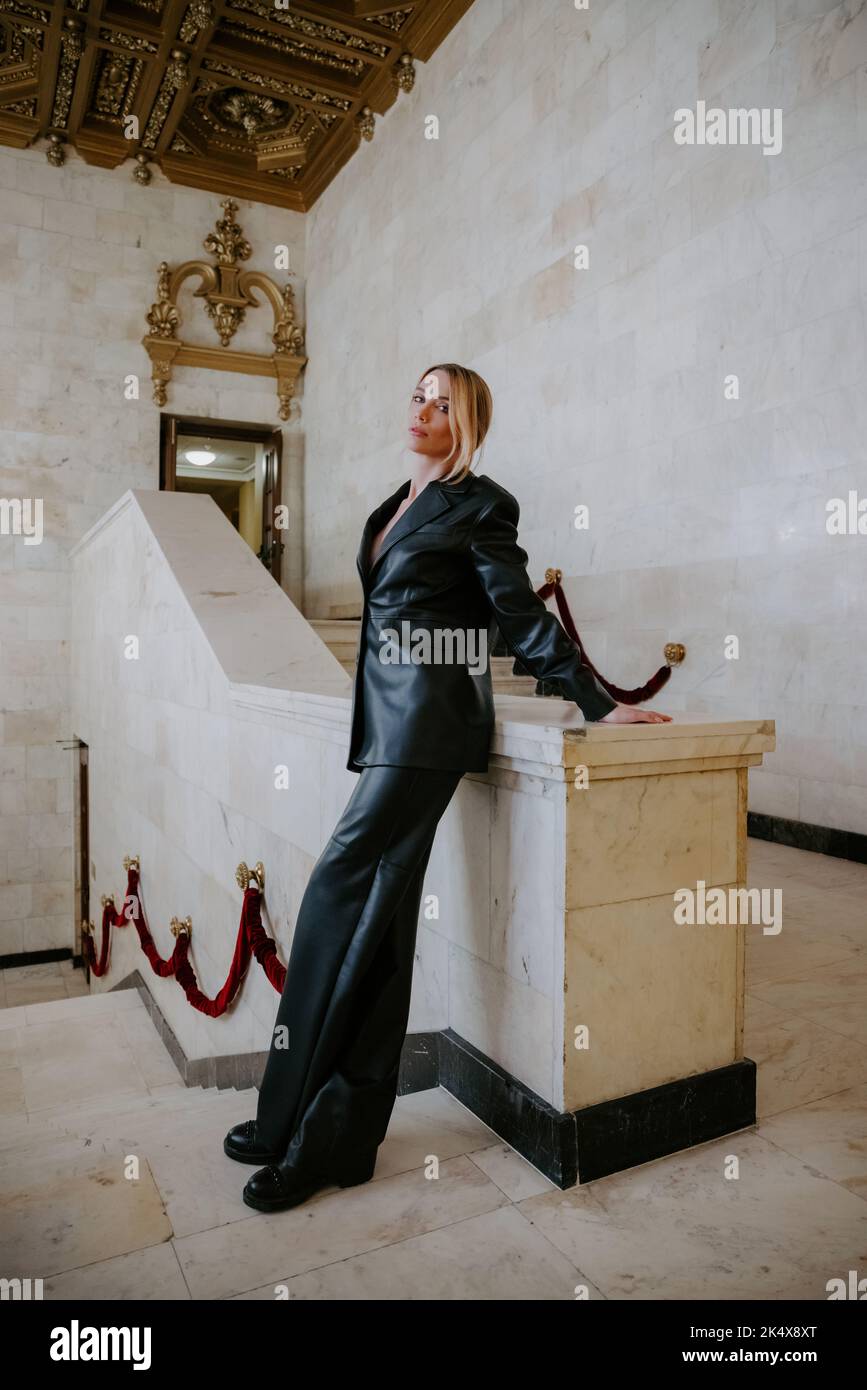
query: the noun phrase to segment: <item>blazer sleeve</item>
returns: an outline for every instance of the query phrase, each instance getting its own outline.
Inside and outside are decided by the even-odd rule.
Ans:
[[[475,570],[507,646],[537,679],[557,681],[564,695],[579,706],[587,722],[597,721],[618,705],[581,660],[576,647],[560,623],[533,589],[526,568],[528,556],[517,541],[519,505],[509,493],[493,501],[477,518],[470,541],[470,551]]]

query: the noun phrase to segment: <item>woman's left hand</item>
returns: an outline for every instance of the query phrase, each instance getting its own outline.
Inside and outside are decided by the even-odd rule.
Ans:
[[[636,707],[618,703],[606,716],[595,722],[600,723],[618,724],[671,722],[672,716],[650,710],[643,710]]]

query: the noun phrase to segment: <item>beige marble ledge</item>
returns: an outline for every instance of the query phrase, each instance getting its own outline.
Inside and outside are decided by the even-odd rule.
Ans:
[[[555,780],[571,780],[576,766],[586,766],[594,778],[632,777],[685,771],[746,766],[761,763],[763,754],[775,748],[775,725],[773,719],[710,719],[705,712],[677,712],[668,724],[603,725],[597,722],[586,723],[577,707],[569,702],[521,696],[496,696],[497,722],[491,757],[548,769]]]
[[[507,771],[557,782],[571,781],[576,766],[586,765],[597,779],[743,767],[761,763],[763,754],[775,748],[774,720],[714,720],[701,713],[679,712],[670,725],[637,724],[621,726],[586,725],[578,708],[570,703],[535,697],[497,695],[495,699],[496,724],[491,746],[489,775]],[[232,705],[245,716],[286,727],[287,721],[295,732],[343,744],[348,742],[351,707],[350,698],[234,682],[228,691]]]

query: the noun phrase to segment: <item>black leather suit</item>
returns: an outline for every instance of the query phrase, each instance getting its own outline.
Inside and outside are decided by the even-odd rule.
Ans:
[[[386,1133],[397,1090],[400,1057],[409,1013],[416,934],[425,872],[438,823],[465,771],[486,772],[495,715],[489,664],[443,660],[382,660],[390,629],[405,654],[424,633],[481,631],[481,650],[495,621],[509,647],[537,679],[555,680],[591,721],[599,719],[616,705],[580,660],[573,642],[533,590],[526,569],[527,555],[517,542],[518,502],[490,478],[471,474],[457,484],[429,482],[388,533],[373,564],[369,564],[370,543],[409,492],[410,479],[375,510],[365,523],[357,563],[365,594],[353,697],[348,769],[362,773],[336,828],[315,865],[300,906],[276,1023],[288,1028],[288,1047],[272,1045],[260,1089],[256,1132],[264,1144],[301,1170],[327,1170],[335,1158],[378,1147]]]

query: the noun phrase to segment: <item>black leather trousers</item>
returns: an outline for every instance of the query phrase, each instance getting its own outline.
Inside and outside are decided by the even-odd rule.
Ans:
[[[380,1144],[385,1136],[396,1096],[400,1057],[408,1021],[416,936],[424,876],[438,823],[458,785],[463,772],[384,766],[365,767],[330,840],[316,863],[301,902],[268,1059],[260,1087],[257,1115],[257,1139],[301,1171],[323,1171],[331,1163]],[[287,1046],[281,1046],[282,1024],[288,1032]]]

